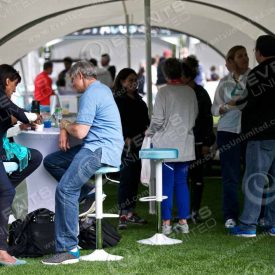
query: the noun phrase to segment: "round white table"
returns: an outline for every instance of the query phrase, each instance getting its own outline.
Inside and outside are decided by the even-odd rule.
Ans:
[[[42,163],[26,180],[28,192],[28,212],[31,212],[39,208],[46,208],[52,211],[56,210],[55,209],[55,190],[57,185],[57,181],[46,171]],[[30,130],[28,131],[23,131],[13,138],[15,142],[30,148],[36,149],[40,151],[43,156],[43,158],[49,154],[59,150],[58,146],[59,134],[59,128],[44,128],[43,132],[38,132]]]

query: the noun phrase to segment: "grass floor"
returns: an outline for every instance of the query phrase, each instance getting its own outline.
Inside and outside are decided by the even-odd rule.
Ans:
[[[81,262],[73,265],[53,266],[45,266],[40,263],[41,258],[33,259],[27,259],[28,264],[24,266],[14,267],[0,267],[0,274],[26,274],[30,275],[51,274],[136,274],[232,274],[275,274],[275,238],[262,234],[258,234],[256,238],[249,239],[237,237],[229,236],[223,226],[222,216],[220,208],[221,202],[221,187],[219,178],[208,178],[206,181],[203,204],[203,210],[204,222],[194,226],[190,221],[190,234],[173,236],[179,239],[182,239],[183,243],[178,245],[168,246],[148,246],[139,244],[135,241],[152,236],[155,232],[155,216],[148,214],[148,203],[138,203],[138,213],[150,222],[144,226],[131,226],[126,231],[121,232],[122,238],[118,246],[106,250],[113,254],[124,256],[124,260],[117,262]],[[115,212],[116,192],[116,186],[112,184],[106,184],[103,189],[107,195],[104,205],[105,210]],[[82,256],[91,252],[89,251],[81,251]],[[146,193],[146,188],[141,188],[140,192]],[[111,223],[117,224],[117,221],[110,220]]]

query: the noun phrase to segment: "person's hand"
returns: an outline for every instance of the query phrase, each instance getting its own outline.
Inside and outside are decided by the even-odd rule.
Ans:
[[[42,124],[43,118],[40,114],[37,114],[37,119],[32,123],[37,124]]]
[[[206,146],[202,146],[202,148],[201,152],[203,156],[207,156],[208,155],[210,151],[210,147]]]
[[[59,147],[61,150],[66,152],[68,148],[69,149],[70,149],[69,138],[69,136],[66,130],[64,129],[60,129],[59,142]]]
[[[225,106],[226,105],[222,105],[219,110],[219,112],[221,115],[227,112],[229,110],[223,106]]]
[[[26,130],[27,130],[32,126],[29,124],[20,124],[19,127],[21,131]]]
[[[125,145],[129,147],[130,147],[132,142],[131,138],[126,137],[128,138],[125,139]]]
[[[236,100],[235,99],[233,100],[234,99],[230,100],[231,101],[227,102],[227,105],[234,106],[236,106]]]
[[[17,123],[17,119],[13,116],[11,116],[11,121],[12,125],[16,124]]]

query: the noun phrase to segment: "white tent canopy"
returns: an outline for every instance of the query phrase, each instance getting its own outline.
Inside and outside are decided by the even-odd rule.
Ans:
[[[29,52],[42,46],[47,42],[83,28],[115,24],[125,24],[125,15],[122,1],[70,0],[23,0],[2,0],[0,4],[0,63],[13,63]],[[247,47],[248,51],[251,55],[256,38],[263,34],[273,34],[275,30],[274,18],[275,8],[275,0],[244,0],[240,1],[230,0],[205,0],[199,1],[151,0],[151,22],[152,26],[168,28],[197,37],[224,55],[231,46],[241,44]],[[144,0],[125,0],[125,4],[129,15],[131,24],[144,24]]]

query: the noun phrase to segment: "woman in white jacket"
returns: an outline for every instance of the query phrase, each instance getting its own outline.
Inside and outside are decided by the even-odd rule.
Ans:
[[[226,58],[226,64],[230,72],[227,76],[220,80],[219,84],[216,91],[211,111],[214,116],[220,116],[217,131],[217,143],[220,156],[222,177],[223,191],[223,213],[226,228],[230,228],[235,226],[239,215],[238,187],[240,179],[241,168],[241,164],[240,160],[245,151],[245,143],[240,139],[241,125],[241,105],[237,107],[231,105],[235,105],[234,102],[246,96],[246,90],[245,88],[248,74],[250,70],[248,67],[249,59],[245,47],[237,45],[231,48],[228,52]]]
[[[163,195],[168,196],[168,198],[162,202],[162,216],[163,224],[162,229],[163,233],[167,235],[172,232],[172,225],[171,225],[173,201],[173,196],[175,191],[179,222],[174,227],[174,231],[185,233],[189,232],[187,223],[187,219],[190,215],[189,196],[187,181],[188,168],[189,162],[195,159],[193,128],[195,124],[195,120],[198,113],[198,107],[195,92],[189,87],[181,82],[181,65],[180,61],[174,58],[170,58],[165,61],[164,68],[164,72],[167,79],[167,85],[161,88],[157,94],[150,126],[145,135],[152,137],[153,148],[177,148],[179,151],[179,157],[175,160],[165,160],[163,167]]]

